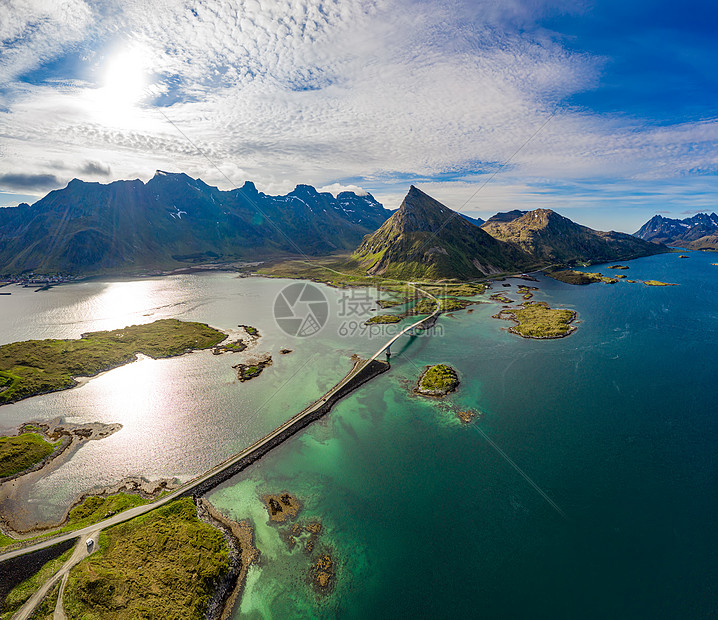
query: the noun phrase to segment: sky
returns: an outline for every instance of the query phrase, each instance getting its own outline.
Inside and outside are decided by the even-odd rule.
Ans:
[[[227,190],[251,180],[265,193],[281,194],[304,182],[326,191],[369,191],[388,208],[397,208],[412,183],[452,208],[480,218],[511,209],[551,208],[576,221],[600,229],[633,232],[656,213],[679,218],[718,208],[718,6],[708,0],[679,2],[662,0],[359,0],[98,0],[3,0],[0,15],[0,207],[34,201],[73,178],[105,183],[120,179],[150,179],[157,169],[188,174]]]

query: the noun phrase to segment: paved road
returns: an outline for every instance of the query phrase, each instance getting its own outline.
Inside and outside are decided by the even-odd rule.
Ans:
[[[326,405],[326,400],[344,387],[404,334],[438,315],[439,309],[439,302],[433,295],[415,286],[418,291],[437,302],[433,314],[420,319],[403,329],[383,345],[374,355],[358,364],[338,383],[321,398],[305,409],[291,418],[264,437],[237,454],[227,459],[206,472],[163,497],[145,505],[134,507],[95,524],[35,543],[19,549],[0,554],[0,562],[46,548],[59,543],[79,537],[83,540],[101,530],[124,522],[162,506],[186,494],[264,447],[293,426]]]

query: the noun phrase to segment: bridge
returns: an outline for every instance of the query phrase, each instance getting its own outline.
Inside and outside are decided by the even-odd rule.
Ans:
[[[147,504],[129,509],[95,524],[38,542],[21,548],[0,554],[0,563],[10,559],[44,549],[59,543],[78,538],[84,541],[88,537],[94,537],[103,529],[124,522],[151,511],[181,497],[201,495],[238,473],[293,435],[330,411],[335,403],[371,379],[389,369],[389,364],[378,359],[385,351],[389,352],[391,345],[404,335],[422,327],[432,326],[438,317],[440,308],[439,300],[429,293],[415,286],[416,290],[435,301],[436,307],[432,314],[418,320],[403,329],[385,343],[367,360],[357,360],[349,373],[319,399],[260,439],[240,452],[223,461],[203,474],[189,481],[170,493]]]

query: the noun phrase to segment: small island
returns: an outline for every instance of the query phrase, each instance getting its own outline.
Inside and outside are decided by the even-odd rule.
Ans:
[[[432,366],[427,366],[419,378],[414,392],[425,396],[438,397],[442,397],[455,390],[460,383],[457,372],[450,366],[446,364],[440,364]]]
[[[405,298],[400,299],[378,299],[376,302],[378,306],[384,309],[393,307],[405,304],[408,300]]]
[[[456,413],[457,416],[460,421],[465,424],[469,424],[477,415],[477,412],[470,410],[457,410]]]
[[[507,297],[502,293],[495,293],[490,296],[490,300],[506,304],[513,303],[515,301]]]
[[[220,343],[212,348],[212,353],[215,355],[219,355],[223,353],[231,352],[236,353],[242,352],[247,349],[247,345],[244,341],[240,340]]]
[[[244,329],[247,334],[254,339],[258,339],[260,336],[258,329],[252,326],[248,325],[241,324],[237,327]]]
[[[316,561],[312,564],[310,571],[312,582],[318,591],[323,592],[329,589],[333,581],[335,573],[335,564],[330,555],[325,553],[319,556]]]
[[[381,314],[383,315],[377,315],[369,319],[364,323],[365,325],[384,324],[392,324],[400,322],[403,318],[397,315]]]
[[[534,295],[532,291],[540,290],[536,287],[532,287],[524,285],[519,285],[518,289],[518,293],[521,295],[524,300],[532,299]]]
[[[646,281],[642,281],[644,285],[651,286],[678,286],[678,284],[672,283],[666,283],[661,281],[653,280],[644,280]]]
[[[474,303],[473,301],[452,297],[438,298],[439,306],[439,312],[449,312],[463,310]],[[417,302],[408,314],[412,315],[431,314],[436,310],[436,302],[432,299],[424,298]]]
[[[619,281],[615,278],[612,278],[604,276],[600,273],[581,272],[574,270],[561,270],[563,271],[546,272],[546,275],[552,278],[568,284],[577,285],[586,285],[594,283],[604,283],[613,284]]]
[[[273,361],[271,355],[267,355],[264,359],[250,363],[240,363],[232,366],[237,372],[237,377],[240,382],[248,381],[259,376],[265,368],[272,365]]]
[[[625,265],[615,264],[617,265],[612,265],[607,268],[611,269],[620,270],[625,270],[629,269],[629,267]]]
[[[83,334],[80,339],[55,339],[22,341],[0,346],[0,405],[13,402],[40,394],[72,388],[78,384],[74,377],[90,377],[134,361],[139,353],[155,359],[177,356],[196,350],[213,348],[227,337],[224,333],[203,323],[182,321],[175,319],[161,319],[148,324],[128,326],[120,329]]]
[[[572,324],[575,320],[577,315],[575,311],[567,309],[552,309],[546,302],[534,302],[530,301],[517,308],[504,309],[493,318],[515,321],[516,325],[509,328],[509,332],[525,338],[540,339],[554,339],[568,336],[576,330],[576,326]]]

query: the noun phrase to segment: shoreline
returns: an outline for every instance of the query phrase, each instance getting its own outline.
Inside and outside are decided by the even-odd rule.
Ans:
[[[33,524],[30,528],[22,527],[18,521],[18,514],[24,512],[24,507],[27,503],[25,495],[32,486],[49,472],[53,471],[68,461],[87,441],[100,440],[110,436],[122,428],[121,424],[105,424],[96,422],[83,424],[62,423],[59,417],[49,422],[34,423],[41,430],[37,431],[44,439],[57,441],[58,438],[63,437],[63,444],[41,461],[26,470],[4,478],[0,482],[0,530],[14,538],[18,535],[18,543],[30,536],[42,533],[47,530],[62,526],[75,502],[68,510],[60,524]],[[18,503],[20,510],[12,508]],[[31,423],[24,423],[20,429]]]
[[[205,617],[215,620],[229,620],[243,594],[249,567],[259,561],[260,552],[254,545],[254,530],[247,520],[236,521],[224,515],[212,505],[210,501],[203,497],[194,497],[198,518],[208,523],[222,532],[228,545],[230,554],[230,571],[216,587],[207,609]]]
[[[109,497],[122,493],[133,494],[150,501],[155,499],[164,492],[172,491],[182,486],[177,478],[164,478],[152,481],[140,476],[127,476],[118,483],[83,492],[75,497],[69,505],[58,522],[35,522],[29,529],[22,529],[12,526],[7,517],[0,517],[0,532],[17,541],[4,547],[3,551],[11,550],[16,544],[20,545],[44,534],[55,534],[67,524],[71,511],[91,497]],[[0,499],[0,506],[8,499],[4,497]],[[17,494],[18,490],[11,491],[13,496]]]

